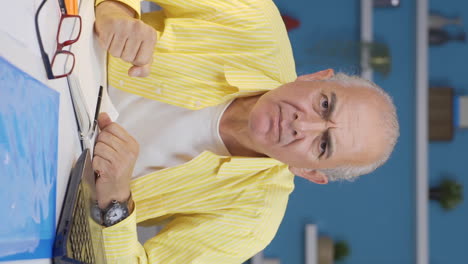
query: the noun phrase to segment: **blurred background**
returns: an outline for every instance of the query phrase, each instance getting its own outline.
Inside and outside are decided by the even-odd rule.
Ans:
[[[401,135],[392,157],[383,167],[353,183],[335,183],[324,186],[316,185],[297,177],[286,214],[275,239],[263,252],[263,257],[270,260],[262,263],[305,264],[305,224],[315,224],[320,237],[328,237],[335,243],[342,242],[337,251],[344,256],[334,263],[353,264],[416,264],[416,169],[415,146],[417,137],[416,130],[416,77],[416,24],[417,0],[386,1],[397,3],[396,7],[374,7],[372,12],[373,40],[385,47],[377,51],[376,57],[383,57],[383,67],[374,69],[373,80],[392,96],[397,107],[401,129]],[[468,0],[429,0],[431,14],[440,16],[431,18],[432,33],[429,37],[433,44],[428,46],[428,79],[430,91],[430,110],[428,167],[429,187],[432,187],[432,199],[428,204],[429,264],[449,264],[468,263],[468,204],[462,200],[463,187],[468,184],[468,130],[461,128],[459,108],[468,95],[468,44],[463,41],[463,31],[468,30]],[[289,35],[293,48],[298,75],[329,68],[355,74],[361,73],[360,60],[360,0],[274,0],[290,28]],[[453,25],[443,25],[448,22]],[[456,40],[449,40],[450,36]]]

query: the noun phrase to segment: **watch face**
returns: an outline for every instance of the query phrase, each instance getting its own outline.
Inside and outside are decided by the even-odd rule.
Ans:
[[[115,224],[126,218],[128,215],[128,211],[126,207],[118,203],[114,203],[110,209],[105,213],[105,217],[104,222],[106,226],[110,226]]]
[[[123,209],[119,207],[120,208],[115,208],[114,210],[110,210],[107,216],[110,221],[113,222],[117,221],[118,220],[122,217],[124,213],[123,214]]]

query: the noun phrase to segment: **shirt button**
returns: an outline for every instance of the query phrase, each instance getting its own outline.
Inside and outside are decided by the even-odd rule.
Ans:
[[[195,101],[194,104],[195,107],[198,108],[201,106],[201,102],[199,101]]]
[[[122,80],[119,81],[120,86],[123,86],[124,85],[124,81]]]
[[[158,87],[157,89],[156,87],[155,93],[161,95],[162,93],[162,89]]]

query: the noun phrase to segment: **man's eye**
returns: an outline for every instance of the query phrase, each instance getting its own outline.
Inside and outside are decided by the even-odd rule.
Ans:
[[[325,96],[324,96],[321,101],[321,105],[322,109],[328,110],[329,105],[328,98]]]
[[[327,142],[324,140],[322,140],[320,144],[320,154],[321,156],[324,152],[325,153],[327,146]]]

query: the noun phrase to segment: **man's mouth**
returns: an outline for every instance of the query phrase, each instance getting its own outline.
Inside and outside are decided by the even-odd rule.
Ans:
[[[278,117],[278,121],[277,126],[278,136],[277,143],[280,143],[281,142],[282,128],[282,111],[281,106],[278,106],[279,110]]]

